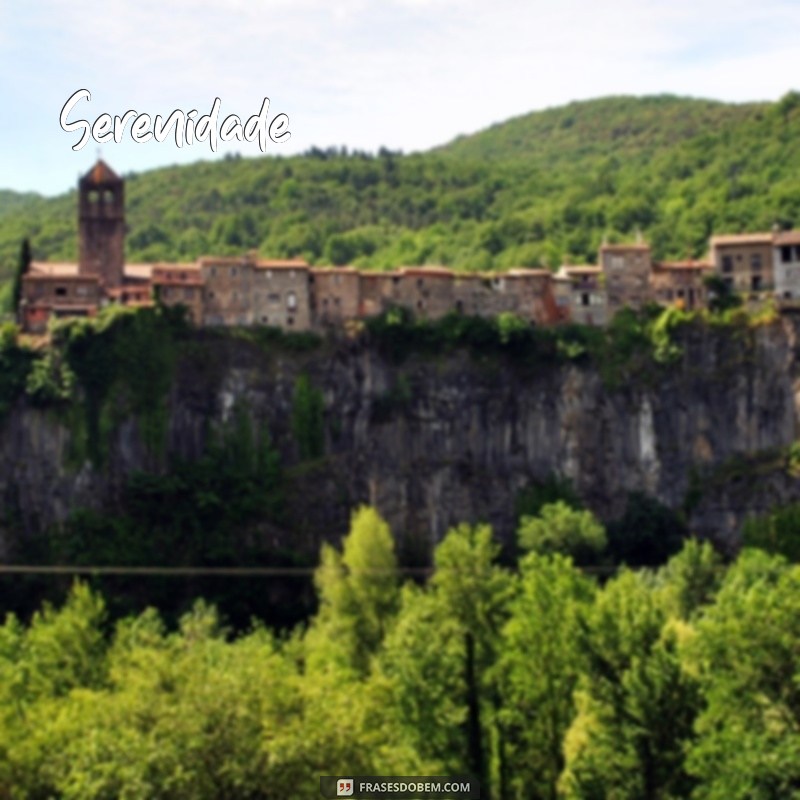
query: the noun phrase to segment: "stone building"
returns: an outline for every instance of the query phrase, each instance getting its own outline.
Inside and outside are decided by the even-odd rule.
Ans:
[[[392,283],[393,290],[392,299],[394,304],[411,310],[417,318],[434,320],[441,318],[454,309],[455,305],[453,293],[454,275],[452,270],[441,267],[406,267],[400,269],[400,280]]]
[[[800,300],[800,231],[787,231],[774,234],[773,247],[773,267],[775,295],[779,300],[788,301]]]
[[[312,328],[311,309],[310,274],[308,264],[301,260],[273,260],[257,260],[253,266],[252,295],[250,299],[252,306],[252,313],[249,324],[271,325],[286,331],[302,331]]]
[[[398,304],[396,290],[402,278],[401,273],[394,271],[390,272],[359,272],[359,317],[367,317],[377,315]]]
[[[652,300],[651,287],[651,273],[652,269],[650,247],[645,244],[604,244],[600,249],[600,264],[605,280],[609,318],[624,306],[639,309]]]
[[[763,291],[772,291],[774,287],[773,258],[773,233],[750,233],[749,234],[719,235],[711,237],[709,259],[717,272],[732,290],[744,295],[746,299]]]
[[[331,268],[315,268],[310,271],[309,278],[310,290],[311,316],[315,326],[324,328],[341,325],[360,316],[360,272],[352,267],[333,267]]]
[[[652,283],[653,299],[659,304],[667,306],[672,305],[689,310],[693,310],[706,307],[708,300],[708,290],[705,285],[704,279],[713,272],[713,266],[710,262],[689,260],[676,262],[661,262],[653,264]]]
[[[20,309],[20,323],[24,330],[33,333],[45,333],[50,318],[95,316],[101,300],[102,288],[97,275],[51,274],[32,271],[22,277],[22,285]]]
[[[112,171],[104,161],[98,160],[92,169],[79,180],[78,195],[78,228],[79,248],[78,271],[80,275],[96,275],[107,290],[122,285],[124,272],[125,209],[124,200],[124,181]]]
[[[274,326],[286,330],[306,330],[311,327],[308,264],[298,260],[257,260],[251,256],[242,258],[230,257],[200,258],[200,270],[205,288],[203,308],[203,324],[210,326],[245,326],[257,324]]]
[[[188,316],[192,323],[199,326],[203,324],[204,302],[204,283],[200,267],[196,264],[157,264],[152,266],[150,287],[125,287],[121,300],[127,304],[134,302],[133,292],[150,293],[151,286],[153,297],[166,306],[182,305],[186,307]],[[145,299],[140,297],[135,300]]]
[[[602,326],[608,322],[609,316],[605,277],[602,267],[590,265],[562,265],[554,280],[555,298],[560,320],[582,324]]]

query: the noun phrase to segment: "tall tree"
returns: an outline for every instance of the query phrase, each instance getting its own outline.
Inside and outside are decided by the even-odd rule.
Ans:
[[[506,797],[554,800],[557,796],[557,782],[563,768],[563,738],[575,714],[573,695],[579,677],[586,667],[586,659],[579,646],[580,631],[594,594],[594,585],[579,573],[568,558],[560,555],[546,556],[531,552],[520,563],[519,591],[511,604],[511,616],[503,630],[497,674],[497,680],[502,706],[499,716],[506,757]]]
[[[32,259],[32,256],[29,239],[25,237],[21,244],[20,253],[12,287],[12,295],[13,311],[18,313],[22,292],[22,277],[28,273]]]

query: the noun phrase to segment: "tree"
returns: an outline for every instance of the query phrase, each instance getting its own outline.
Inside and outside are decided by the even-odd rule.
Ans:
[[[699,675],[705,706],[696,723],[698,738],[688,751],[688,770],[701,781],[694,796],[701,800],[743,800],[751,798],[797,798],[800,784],[800,657],[796,643],[800,640],[800,567],[788,565],[782,558],[753,550],[743,552],[728,572],[715,602],[698,622],[696,637],[686,646],[688,663]]]
[[[502,708],[498,714],[505,755],[504,796],[542,800],[554,800],[557,796],[557,780],[563,769],[563,738],[575,714],[573,694],[580,676],[587,666],[585,655],[580,648],[580,632],[594,593],[593,585],[578,572],[569,559],[561,555],[541,555],[534,552],[521,559],[518,591],[510,606],[510,617],[503,629],[496,674]]]
[[[292,410],[292,430],[296,440],[301,458],[306,459],[316,458],[322,455],[324,451],[324,422],[323,418],[324,404],[322,392],[311,384],[309,377],[304,374],[296,380]]]
[[[17,268],[13,279],[12,296],[13,312],[18,312],[22,294],[22,277],[28,273],[32,259],[32,255],[29,241],[26,237],[22,242],[20,252]]]
[[[536,517],[522,517],[518,532],[520,546],[525,550],[530,550],[541,553],[560,553],[572,556],[580,564],[592,563],[606,547],[606,535],[602,526],[589,511],[574,509],[561,499],[553,503],[544,505]]]
[[[700,705],[697,683],[682,667],[679,645],[685,635],[685,624],[669,619],[658,592],[653,587],[648,573],[624,571],[604,587],[590,611],[585,636],[581,638],[588,664],[576,693],[577,715],[566,735],[564,745],[566,765],[559,787],[567,800],[659,800],[689,796],[693,782],[683,766],[684,750],[692,735],[692,726]]]
[[[479,777],[483,786],[490,787],[493,762],[502,761],[502,754],[492,754],[491,743],[495,739],[496,719],[499,703],[491,677],[491,669],[497,658],[501,630],[507,616],[507,607],[512,589],[511,577],[495,563],[500,549],[493,539],[492,529],[486,525],[473,526],[462,524],[449,532],[436,549],[434,556],[435,571],[430,585],[446,614],[454,620],[463,640],[463,680],[466,710],[464,725],[467,746],[466,765],[468,770]],[[498,764],[495,772],[502,774],[502,764]]]
[[[321,563],[314,577],[320,601],[319,611],[306,637],[310,666],[322,668],[334,663],[363,675],[367,672],[371,658],[379,647],[396,614],[399,600],[397,565],[393,539],[388,525],[372,507],[361,507],[352,515],[350,530],[344,540],[342,553],[325,543],[321,551]]]

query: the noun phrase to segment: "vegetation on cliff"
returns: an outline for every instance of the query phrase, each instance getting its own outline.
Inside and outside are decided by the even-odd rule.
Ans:
[[[800,226],[800,192],[793,177],[800,168],[800,95],[792,92],[776,103],[734,105],[666,96],[638,98],[615,97],[572,104],[523,116],[427,153],[407,155],[383,151],[376,155],[316,150],[291,158],[232,159],[163,169],[127,177],[128,261],[181,261],[209,254],[239,254],[253,248],[270,257],[303,257],[314,263],[347,264],[383,268],[406,264],[440,263],[471,270],[593,261],[603,239],[631,239],[640,231],[653,246],[656,258],[703,255],[711,233]],[[30,237],[35,258],[76,260],[75,192],[51,199],[0,195],[0,277],[11,277],[22,240]]]
[[[102,597],[78,583],[61,609],[45,606],[26,625],[9,616],[0,630],[0,782],[8,796],[82,798],[293,798],[318,792],[320,774],[474,774],[482,778],[482,796],[502,798],[716,798],[791,797],[800,777],[797,758],[799,714],[795,688],[800,589],[800,568],[757,550],[746,551],[725,568],[709,547],[692,541],[658,571],[624,569],[605,582],[583,575],[565,554],[524,549],[515,571],[502,566],[488,527],[459,525],[437,547],[432,574],[423,585],[402,579],[388,527],[371,508],[357,511],[341,550],[325,546],[316,575],[319,608],[307,626],[281,638],[256,622],[248,632],[233,637],[214,609],[200,602],[170,630],[153,610],[110,624]],[[522,535],[523,545],[541,545],[541,537]],[[540,521],[564,513],[543,508]]]

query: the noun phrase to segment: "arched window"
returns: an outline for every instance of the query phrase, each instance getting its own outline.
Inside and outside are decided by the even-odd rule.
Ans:
[[[287,308],[290,311],[294,311],[297,307],[297,299],[295,291],[289,291],[286,296]]]

